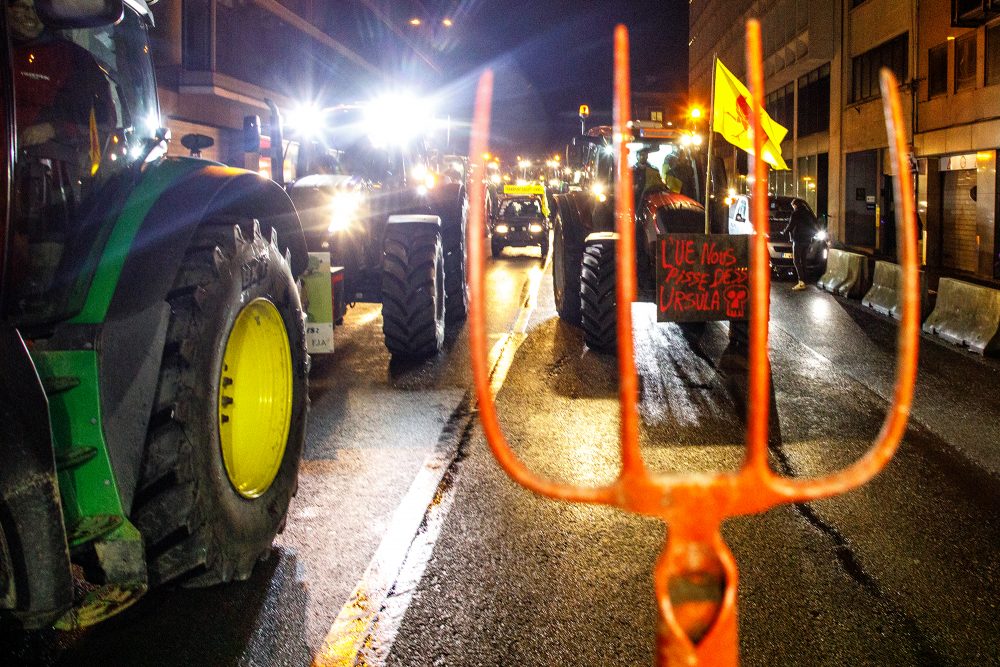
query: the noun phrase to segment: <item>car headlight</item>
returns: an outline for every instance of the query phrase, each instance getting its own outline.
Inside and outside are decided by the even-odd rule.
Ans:
[[[544,230],[543,225],[537,223],[533,223],[529,225],[529,233],[540,233]]]
[[[506,234],[509,230],[508,225],[500,223],[502,224],[497,224],[494,228],[494,232],[498,234]]]
[[[828,232],[825,230],[820,230],[815,234],[814,239],[818,241],[826,241],[828,238]]]
[[[328,231],[332,233],[344,231],[348,229],[355,219],[358,212],[361,207],[362,198],[360,192],[338,192],[333,197],[330,203],[330,219]]]

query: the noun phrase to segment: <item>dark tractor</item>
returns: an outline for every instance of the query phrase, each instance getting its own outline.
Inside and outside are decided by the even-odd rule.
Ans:
[[[590,348],[601,351],[614,350],[617,340],[615,254],[619,240],[614,227],[614,195],[615,163],[611,127],[596,127],[577,139],[575,147],[580,148],[580,179],[568,193],[556,195],[553,236],[553,290],[557,311],[561,319],[583,329],[586,343]],[[639,301],[656,302],[661,296],[661,244],[680,235],[693,235],[725,243],[726,208],[713,196],[707,231],[704,202],[706,167],[698,136],[686,131],[648,127],[641,123],[633,123],[632,136],[627,138],[629,165],[635,179],[635,239],[638,295]],[[721,161],[713,161],[713,191],[724,191],[725,183]],[[697,322],[699,314],[691,313],[679,319]],[[746,250],[738,255],[745,265]]]
[[[308,406],[303,312],[295,282],[308,263],[305,242],[293,204],[279,186],[252,173],[196,159],[163,157],[170,132],[161,127],[147,28],[152,20],[144,0],[37,0],[33,3],[9,3],[0,18],[3,104],[0,108],[0,211],[0,476],[0,620],[29,628],[75,628],[94,624],[135,602],[149,587],[171,582],[196,587],[247,578],[281,526],[296,486]]]
[[[344,106],[323,110],[319,128],[314,128],[317,139],[298,143],[297,173],[302,174],[287,189],[301,217],[310,252],[330,252],[332,266],[343,267],[345,301],[381,303],[386,348],[396,357],[424,358],[442,351],[446,327],[458,325],[466,318],[468,300],[465,279],[465,238],[467,199],[463,179],[444,178],[430,168],[422,141],[413,137],[386,139],[377,123],[369,122],[369,109],[364,106]]]

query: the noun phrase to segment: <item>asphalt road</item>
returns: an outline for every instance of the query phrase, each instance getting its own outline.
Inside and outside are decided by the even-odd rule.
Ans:
[[[379,309],[361,305],[349,314],[334,356],[314,362],[309,439],[287,527],[249,581],[212,589],[158,591],[107,624],[76,635],[0,635],[0,664],[129,665],[461,665],[652,665],[656,620],[650,571],[666,536],[661,524],[604,508],[559,503],[535,497],[511,482],[491,458],[466,393],[471,379],[465,330],[450,335],[445,354],[422,364],[391,363],[382,343]],[[728,522],[723,532],[740,565],[739,626],[743,665],[1000,665],[1000,503],[995,446],[1000,440],[1000,366],[925,340],[915,414],[898,456],[872,484],[845,496]],[[536,251],[511,251],[490,263],[488,325],[494,350],[494,386],[506,434],[526,463],[552,478],[591,486],[610,481],[619,470],[616,367],[613,358],[587,351],[579,331],[558,321],[551,300],[551,276],[542,274]],[[893,323],[814,290],[793,294],[782,282],[773,289],[771,352],[773,380],[771,459],[775,470],[806,477],[841,468],[861,454],[878,430],[891,388]],[[640,376],[643,455],[657,471],[735,469],[742,459],[745,360],[729,345],[725,325],[711,324],[701,336],[686,335],[675,325],[655,325],[652,307],[635,305],[636,347]]]

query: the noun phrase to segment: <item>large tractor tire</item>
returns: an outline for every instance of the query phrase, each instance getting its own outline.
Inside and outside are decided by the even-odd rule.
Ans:
[[[302,307],[287,256],[280,254],[275,234],[266,242],[254,220],[218,219],[202,226],[190,244],[168,298],[172,311],[138,490],[130,517],[144,537],[151,586],[175,580],[193,587],[249,578],[255,562],[268,551],[275,535],[284,524],[288,506],[296,490],[308,408],[308,368]]]
[[[382,286],[383,304],[382,308],[385,343],[391,354],[398,357],[419,359],[432,356],[440,352],[444,343],[446,305],[444,257],[440,232],[436,226],[420,223],[412,224],[399,223],[389,225],[385,235]]]
[[[617,239],[615,233],[594,234],[587,240],[583,256],[580,287],[581,301],[581,321],[586,344],[592,349],[604,352],[613,351],[617,343],[616,276],[616,259]]]
[[[441,231],[444,261],[444,280],[446,325],[461,324],[468,316],[468,291],[466,279],[466,255],[465,246],[468,209],[468,201],[463,190],[459,190],[454,196],[447,199],[438,213],[441,218]]]
[[[553,271],[553,293],[557,312],[560,318],[572,325],[579,326],[581,321],[580,282],[584,244],[586,233],[571,203],[561,204],[557,208],[554,222]]]

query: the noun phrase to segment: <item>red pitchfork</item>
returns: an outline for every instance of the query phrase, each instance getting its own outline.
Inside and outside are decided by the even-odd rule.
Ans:
[[[608,505],[663,520],[669,527],[667,541],[655,567],[654,584],[660,615],[657,649],[658,665],[737,665],[738,657],[736,609],[738,568],[720,533],[721,522],[728,517],[760,513],[782,503],[799,503],[841,494],[867,482],[890,461],[904,433],[910,410],[917,367],[919,335],[919,292],[914,199],[896,78],[887,70],[881,71],[881,86],[891,157],[896,167],[895,200],[901,204],[899,225],[902,242],[903,310],[898,336],[898,359],[893,402],[872,448],[861,459],[838,473],[815,479],[796,479],[779,476],[767,465],[769,418],[770,369],[767,349],[770,281],[765,231],[768,218],[767,173],[762,158],[761,101],[764,96],[760,25],[752,19],[747,25],[747,58],[753,101],[751,118],[754,142],[753,220],[757,228],[751,251],[751,298],[748,411],[745,460],[739,471],[710,474],[666,475],[647,472],[639,446],[638,383],[633,354],[631,307],[636,292],[631,171],[627,166],[625,140],[630,104],[628,29],[617,26],[614,41],[614,146],[617,153],[616,221],[619,243],[617,258],[617,318],[622,471],[616,482],[600,488],[583,488],[556,483],[534,475],[512,451],[500,428],[488,376],[484,297],[484,189],[472,188],[470,199],[472,214],[468,232],[469,257],[471,354],[481,422],[494,457],[515,481],[538,494],[560,500]],[[478,157],[487,152],[493,77],[489,70],[479,79],[470,154]]]

